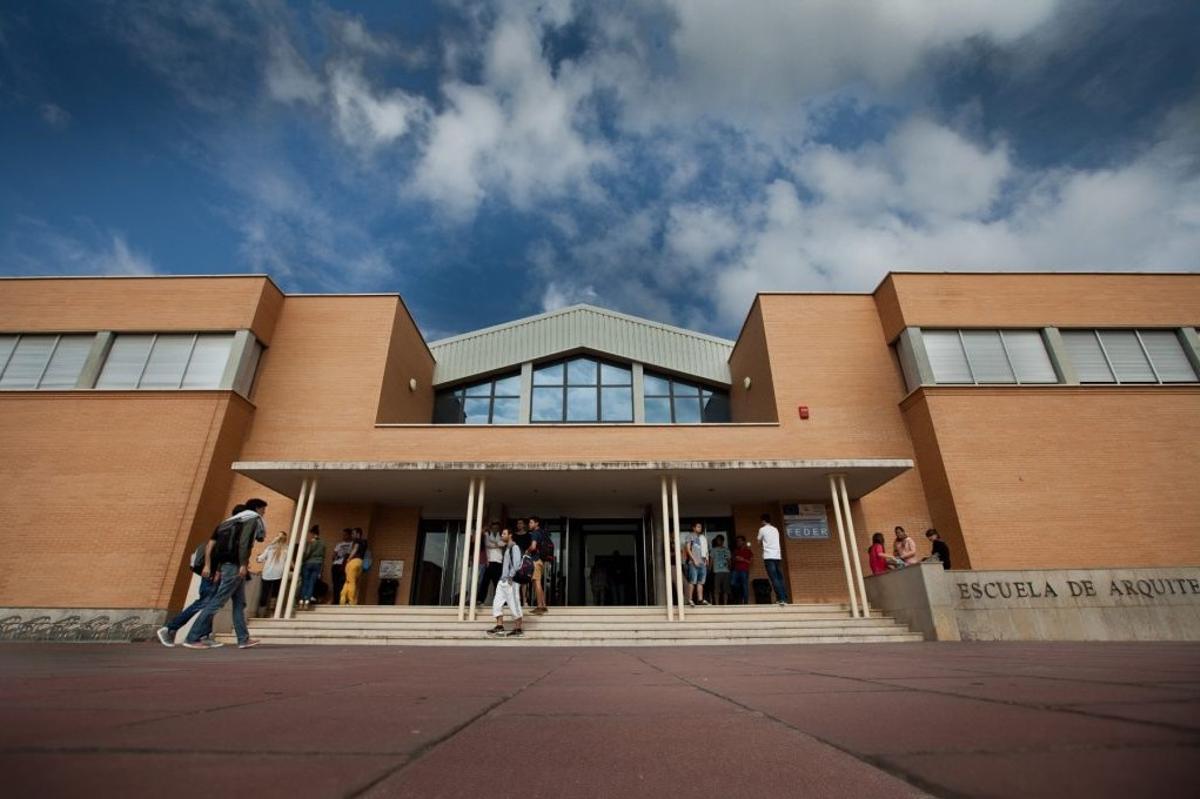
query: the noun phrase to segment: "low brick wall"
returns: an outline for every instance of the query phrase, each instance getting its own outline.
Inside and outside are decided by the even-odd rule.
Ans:
[[[944,571],[939,564],[923,564],[866,579],[867,593],[873,608],[882,610],[925,636],[927,640],[1200,640],[1200,567],[1061,570],[984,571]]]
[[[164,611],[153,609],[40,608],[18,607],[0,607],[0,641],[32,640],[118,642],[149,639],[157,626],[163,623]]]

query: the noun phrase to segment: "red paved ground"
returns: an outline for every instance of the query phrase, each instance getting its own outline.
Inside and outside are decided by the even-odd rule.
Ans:
[[[274,647],[206,652],[141,645],[0,644],[0,785],[5,796],[211,796],[232,793],[258,797],[443,796],[496,797],[858,797],[909,796],[1108,797],[1200,795],[1200,644],[909,644],[858,646],[560,650],[499,641],[496,647],[477,649]]]

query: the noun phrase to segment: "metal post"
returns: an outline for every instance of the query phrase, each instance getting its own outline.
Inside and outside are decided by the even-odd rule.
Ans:
[[[663,589],[667,618],[668,622],[674,620],[673,584],[671,578],[671,552],[669,527],[670,523],[670,512],[667,487],[667,479],[664,475],[660,479],[662,514],[662,540],[664,552],[664,572]]]
[[[674,550],[678,559],[677,563],[679,567],[683,566],[683,560],[681,552],[680,525],[677,478],[671,477],[671,486],[672,504],[673,512]],[[675,572],[677,591],[677,608],[679,621],[685,619],[685,606],[682,568],[677,568]]]
[[[482,543],[485,508],[486,484],[486,477],[480,477],[477,500],[476,531],[473,538],[472,555],[472,572],[471,577],[469,619],[475,622],[477,615],[477,596],[479,580],[479,557]]]
[[[289,590],[288,599],[284,609],[285,618],[293,618],[295,597],[300,580],[301,571],[303,566],[302,551],[303,543],[311,522],[311,520],[318,481],[316,477],[311,478],[303,522],[301,526],[291,585]]]
[[[842,501],[844,505],[851,556],[850,560],[853,565],[857,584],[861,600],[861,615],[865,618],[869,616],[870,610],[866,593],[855,529],[852,517],[850,501],[844,475],[838,475],[838,481]]]
[[[467,560],[469,548],[470,534],[473,524],[473,516],[475,508],[476,479],[472,477],[469,483],[469,490],[466,519],[464,530],[463,553],[460,571],[459,604],[458,621],[466,620],[465,605],[467,597],[466,590],[466,582],[468,578],[468,564]]]
[[[310,482],[307,478],[303,478],[300,490],[296,502],[293,520],[285,553],[285,562],[281,578],[282,582],[277,592],[276,603],[273,615],[273,619],[281,619],[287,594],[290,584],[289,571],[295,558],[296,541]]]
[[[838,492],[835,475],[831,474],[828,477],[835,513],[836,523],[845,573],[847,587],[850,598],[852,618],[858,617],[858,604],[856,596],[856,589],[853,582],[847,549],[840,498]]]

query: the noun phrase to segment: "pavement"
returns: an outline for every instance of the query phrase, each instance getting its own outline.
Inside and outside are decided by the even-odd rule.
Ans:
[[[1116,797],[1200,794],[1200,643],[929,643],[790,647],[538,648],[516,640],[483,648],[273,647],[195,651],[144,644],[0,644],[0,784],[5,796],[209,797],[234,793],[259,797],[692,797]]]

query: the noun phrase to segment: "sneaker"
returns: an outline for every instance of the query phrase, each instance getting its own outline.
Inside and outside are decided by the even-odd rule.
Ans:
[[[502,625],[498,625],[487,631],[487,635],[491,637],[501,637],[505,636],[505,629]]]
[[[213,641],[202,639],[196,642],[186,641],[181,645],[186,648],[199,650],[219,648],[222,644]]]
[[[538,615],[545,615],[549,610],[545,607],[536,607],[532,612],[533,614]]]
[[[699,603],[702,605],[706,605],[704,606],[711,605],[711,603],[707,600],[703,600]]]
[[[688,605],[691,607],[695,607],[696,605],[695,601],[691,599],[688,600]]]
[[[255,639],[247,639],[246,641],[238,643],[238,649],[246,649],[254,647],[260,645],[262,641]]]
[[[506,637],[523,637],[523,631],[518,628],[508,633]]]
[[[166,647],[171,648],[175,647],[174,632],[165,626],[160,628],[156,631],[156,635],[161,644]]]
[[[781,600],[777,602],[777,604],[782,607],[787,606],[788,602]]]

